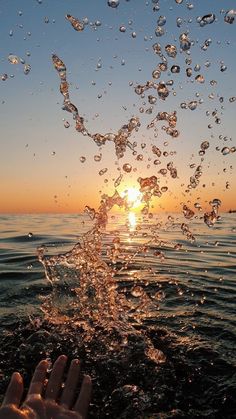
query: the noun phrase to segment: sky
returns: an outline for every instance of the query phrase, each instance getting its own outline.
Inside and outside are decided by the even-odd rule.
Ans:
[[[235,153],[221,154],[224,147],[236,147],[234,125],[236,101],[228,100],[236,95],[235,83],[236,19],[232,25],[224,21],[225,13],[235,7],[235,0],[223,0],[185,1],[178,5],[174,0],[120,0],[117,8],[109,7],[107,0],[0,0],[0,124],[1,128],[0,143],[0,213],[7,213],[77,213],[82,211],[86,205],[97,208],[102,194],[112,195],[115,190],[114,181],[123,173],[123,178],[117,189],[121,194],[129,187],[140,188],[137,179],[156,175],[161,187],[168,186],[168,191],[152,201],[153,211],[180,211],[183,203],[193,206],[198,201],[204,209],[209,209],[209,201],[215,198],[221,199],[223,212],[236,207]],[[60,80],[51,60],[52,53],[58,55],[66,65],[71,100],[85,120],[86,126],[91,133],[115,133],[134,116],[139,117],[141,125],[137,132],[133,132],[130,141],[137,142],[136,155],[128,148],[123,159],[117,159],[114,144],[108,141],[101,149],[88,137],[75,131],[73,115],[63,110],[63,97],[59,91]],[[169,137],[162,128],[163,121],[156,122],[155,128],[147,129],[147,125],[160,111],[177,112],[177,128],[180,133],[178,138]],[[142,97],[136,94],[134,89],[137,84],[145,85],[148,80],[158,83],[173,80],[173,85],[168,87],[170,95],[164,100],[159,98],[156,89],[149,89]],[[162,60],[153,52],[152,44],[159,42],[169,65],[158,80],[152,79],[152,72]],[[202,175],[197,189],[188,190],[189,180],[200,163],[202,167]],[[81,20],[86,19],[88,23],[81,32],[76,31],[65,17],[67,13]],[[180,50],[179,36],[187,32],[192,43],[189,53]],[[172,162],[178,173],[176,180],[158,172]],[[215,22],[201,26],[196,18],[215,13]],[[163,36],[156,36],[157,21],[161,15],[166,18]],[[164,47],[170,43],[177,47],[177,58],[168,58]],[[210,142],[202,161],[199,152],[202,141]],[[197,101],[196,110],[184,109],[182,104]],[[153,144],[163,152],[159,159],[152,153]],[[17,56],[19,63],[14,65],[9,62],[9,54]],[[126,173],[122,168],[125,163],[132,165],[132,172]],[[173,65],[180,66],[180,73],[174,74],[170,70]],[[153,106],[148,102],[149,94],[158,98]],[[186,76],[186,67],[191,67],[193,71],[191,78]],[[201,49],[204,41],[210,39],[207,51]],[[204,76],[205,82],[200,83],[194,79],[198,75]],[[24,64],[30,64],[29,74],[24,73]],[[102,155],[98,163],[93,159],[96,155]],[[181,18],[182,24],[178,28],[176,18]],[[123,32],[119,31],[121,26],[127,29]],[[160,164],[154,164],[154,160],[160,160]],[[104,175],[98,173],[106,168]]]

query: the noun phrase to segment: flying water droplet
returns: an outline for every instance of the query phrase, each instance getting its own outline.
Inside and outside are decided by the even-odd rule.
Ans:
[[[190,41],[187,33],[182,33],[179,37],[180,44],[180,48],[184,51],[188,51],[189,50],[191,46],[191,42]]]
[[[224,21],[229,24],[233,24],[235,19],[236,14],[236,10],[232,9],[228,11],[227,11],[224,17]]]
[[[229,154],[230,152],[230,148],[228,147],[223,147],[221,151],[222,155],[224,155],[224,156]]]
[[[169,93],[169,91],[166,86],[166,84],[162,82],[163,83],[159,83],[157,87],[157,91],[159,98],[162,98],[160,99],[164,100],[168,97]]]
[[[123,33],[126,32],[126,27],[123,25],[121,25],[119,29],[119,31]]]
[[[24,74],[27,75],[28,75],[31,70],[31,66],[29,64],[25,64],[24,67]]]
[[[204,141],[203,143],[202,141],[200,148],[201,146],[201,149],[205,151],[205,150],[209,148],[209,144],[210,145],[208,141]]]
[[[169,44],[165,46],[165,50],[168,56],[172,58],[175,58],[177,54],[177,49],[175,45],[174,45]]]
[[[83,31],[85,26],[83,21],[78,21],[80,20],[76,18],[69,14],[68,13],[65,17],[71,24],[73,28],[77,31]]]
[[[107,3],[109,7],[113,8],[117,8],[119,6],[119,2],[121,1],[118,0],[108,0]]]
[[[186,73],[187,77],[191,77],[192,75],[192,67],[191,69],[190,67],[186,69]]]
[[[165,25],[166,21],[166,17],[164,16],[159,16],[158,20],[157,21],[157,25],[160,27]]]
[[[183,23],[183,19],[180,17],[179,16],[176,20],[177,27],[179,27],[180,28]]]
[[[155,104],[157,100],[158,99],[154,96],[150,95],[148,97],[148,102],[151,104]]]
[[[223,64],[221,64],[220,69],[221,72],[225,72],[227,70],[227,66]]]
[[[132,167],[129,163],[125,163],[123,166],[123,170],[127,173],[130,173],[132,169]]]
[[[185,205],[183,205],[183,213],[186,219],[192,219],[195,213],[190,208]]]
[[[190,103],[189,101],[188,108],[191,110],[195,110],[197,107],[197,101],[191,101]]]
[[[174,74],[176,74],[180,73],[180,66],[176,65],[173,65],[171,68],[171,72]]]
[[[205,80],[204,76],[199,74],[199,76],[198,74],[195,78],[196,81],[202,84],[206,81]]]
[[[158,26],[155,31],[155,35],[158,37],[160,37],[164,35],[165,31],[163,27],[159,26]]]
[[[99,175],[102,176],[109,170],[107,168],[103,168],[105,169],[101,169],[99,172]]]
[[[152,76],[155,80],[156,79],[160,78],[161,74],[161,71],[159,69],[155,69],[154,71],[153,69]]]
[[[211,13],[206,15],[205,15],[201,18],[199,22],[200,26],[204,26],[208,24],[212,24],[215,20],[216,18],[215,14]]]
[[[21,61],[19,59],[16,55],[10,54],[8,56],[8,61],[12,64],[17,64]]]

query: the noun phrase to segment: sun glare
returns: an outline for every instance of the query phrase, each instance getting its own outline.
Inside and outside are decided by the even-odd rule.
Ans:
[[[137,208],[140,204],[141,206],[141,200],[142,196],[138,189],[133,187],[130,188],[128,188],[124,193],[125,198],[126,196],[127,202],[130,208]]]

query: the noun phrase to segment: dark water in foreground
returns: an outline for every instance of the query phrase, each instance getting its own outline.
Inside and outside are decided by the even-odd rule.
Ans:
[[[42,265],[38,262],[36,251],[38,246],[47,245],[49,254],[58,254],[69,250],[90,227],[84,215],[66,215],[0,216],[0,324],[2,335],[0,362],[0,372],[3,379],[0,389],[3,393],[10,372],[16,368],[29,375],[37,361],[45,356],[54,358],[64,351],[70,356],[78,356],[84,359],[84,368],[92,375],[94,383],[94,394],[91,417],[132,418],[202,417],[215,418],[236,418],[236,315],[235,304],[236,290],[235,265],[236,243],[236,214],[223,214],[222,219],[211,230],[200,220],[191,221],[190,228],[196,239],[194,243],[187,241],[180,229],[182,218],[174,215],[175,224],[167,222],[167,215],[162,215],[152,222],[158,226],[159,245],[139,253],[125,270],[121,270],[115,277],[120,291],[129,296],[134,285],[142,285],[149,296],[154,295],[158,302],[156,312],[147,313],[138,324],[132,325],[127,337],[119,335],[119,331],[108,331],[96,326],[89,339],[81,325],[57,322],[35,321],[40,314],[41,297],[51,293],[51,285],[46,281]],[[126,250],[132,252],[139,244],[145,244],[149,237],[149,227],[142,224],[142,236],[129,236],[124,220],[116,216],[104,235],[104,260],[106,246],[110,244],[112,235],[118,232]],[[159,362],[152,357],[147,357],[149,343],[164,353],[166,362]],[[154,254],[158,248],[166,256],[162,260]],[[130,230],[136,230],[135,221],[130,219]],[[183,245],[178,251],[174,249],[176,244]]]

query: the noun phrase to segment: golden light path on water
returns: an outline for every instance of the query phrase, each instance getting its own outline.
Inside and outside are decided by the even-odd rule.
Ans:
[[[128,215],[129,227],[131,231],[135,229],[137,222],[136,218],[136,214],[134,212],[130,211]]]

